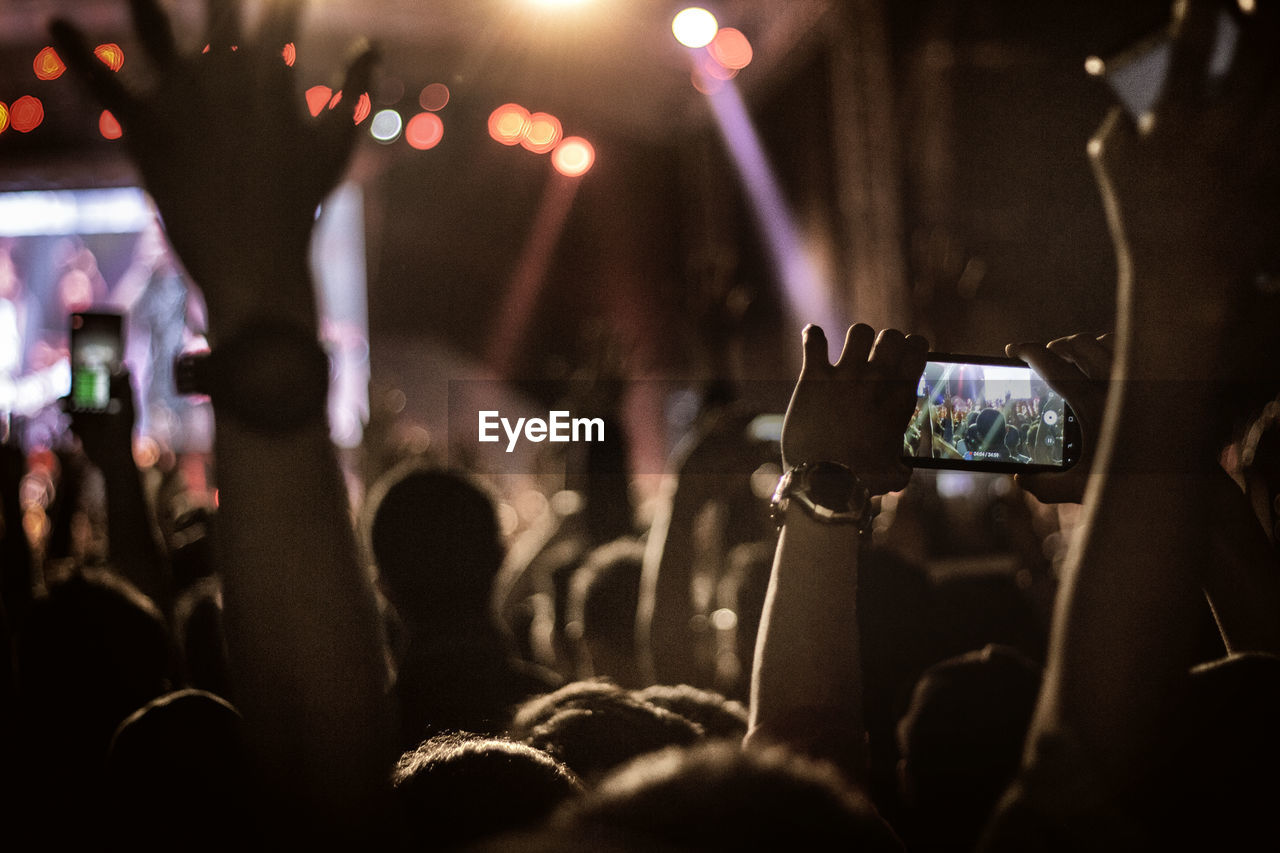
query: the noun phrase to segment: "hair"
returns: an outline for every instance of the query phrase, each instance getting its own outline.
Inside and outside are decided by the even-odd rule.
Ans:
[[[703,727],[681,715],[645,701],[609,681],[592,680],[573,683],[549,694],[531,699],[516,709],[510,734],[513,738],[548,752],[572,768],[588,785],[627,760],[671,745],[689,745],[705,738]]]
[[[740,702],[730,699],[718,692],[699,688],[687,684],[669,685],[654,684],[633,693],[641,700],[681,715],[699,725],[709,738],[742,739],[746,734],[748,726],[748,711]]]
[[[392,782],[408,834],[430,850],[466,845],[492,835],[528,828],[542,822],[561,804],[582,793],[581,782],[568,767],[540,749],[506,739],[459,732],[435,736],[401,755],[392,774]]]
[[[833,766],[796,755],[780,747],[746,750],[731,742],[713,741],[691,748],[671,748],[634,760],[603,780],[593,792],[559,810],[549,830],[575,846],[623,850],[736,850],[763,849],[902,851],[901,843],[864,795],[848,785]]]
[[[505,551],[497,516],[495,499],[491,491],[472,475],[410,460],[394,467],[373,485],[363,507],[361,525],[365,545],[392,602],[405,618],[413,621],[435,611],[476,613],[488,608],[492,583],[501,565]]]

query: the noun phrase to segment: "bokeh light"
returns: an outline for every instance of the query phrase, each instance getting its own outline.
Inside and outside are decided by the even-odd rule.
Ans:
[[[594,147],[585,139],[576,136],[565,138],[556,148],[551,157],[553,167],[561,174],[567,177],[577,177],[583,175],[593,166],[595,159]]]
[[[562,123],[553,115],[542,112],[537,112],[530,115],[528,126],[520,143],[525,149],[539,154],[551,152],[563,137]]]
[[[690,48],[701,48],[709,44],[715,37],[718,27],[715,17],[705,9],[697,7],[690,7],[679,12],[672,21],[672,31],[678,42]]]
[[[110,111],[103,110],[99,118],[99,130],[102,136],[109,140],[115,140],[121,138],[123,132],[119,123]]]
[[[432,112],[423,112],[411,117],[405,128],[405,140],[412,147],[419,150],[427,150],[436,146],[442,139],[444,132],[443,123],[439,116]]]
[[[33,66],[36,77],[41,80],[54,80],[61,76],[67,68],[52,46],[46,46],[38,52],[33,62]]]
[[[370,94],[366,92],[361,94],[357,102],[353,117],[354,123],[358,125],[364,121],[369,115],[372,109]]]
[[[705,55],[699,65],[701,72],[707,77],[717,80],[726,81],[734,78],[739,73],[737,69],[724,66],[716,60],[711,55]]]
[[[13,103],[10,112],[10,119],[13,129],[19,132],[26,133],[32,131],[42,123],[44,116],[44,110],[42,102],[33,96],[28,95],[20,98]]]
[[[519,144],[524,138],[530,123],[530,114],[525,108],[517,104],[509,103],[499,107],[492,112],[488,121],[488,129],[491,137],[502,144],[512,146]]]
[[[432,83],[422,89],[419,95],[419,104],[425,110],[435,112],[446,106],[450,98],[450,91],[447,85],[440,83]]]
[[[384,109],[375,114],[371,123],[370,130],[371,136],[380,142],[387,143],[393,142],[400,134],[403,127],[403,121],[399,113],[393,109]]]
[[[318,116],[328,103],[332,95],[332,91],[329,86],[321,85],[317,85],[306,90],[305,97],[309,110],[312,116]]]
[[[296,60],[296,47],[294,43],[290,42],[285,45],[282,51],[282,56],[286,65],[292,67]]]
[[[94,55],[114,72],[118,72],[124,64],[124,52],[116,43],[105,43],[97,46],[94,50]]]
[[[0,102],[0,133],[2,133],[8,128],[10,120],[10,113],[8,105],[3,102]]]
[[[713,39],[707,46],[709,54],[724,68],[739,70],[746,67],[751,61],[753,57],[753,49],[749,41],[743,33],[735,28],[727,27],[718,30]]]
[[[716,77],[711,76],[706,73],[703,68],[699,66],[694,68],[691,73],[692,84],[697,91],[704,95],[712,95],[720,91],[725,85],[725,81]]]

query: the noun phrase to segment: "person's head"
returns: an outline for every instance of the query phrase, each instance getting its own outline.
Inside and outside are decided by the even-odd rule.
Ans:
[[[546,751],[566,764],[588,785],[627,760],[671,745],[686,746],[704,739],[706,734],[701,726],[683,716],[646,701],[610,682],[589,681],[570,684],[550,694],[530,699],[516,710],[509,734],[512,738]]]
[[[1040,667],[1012,647],[989,645],[982,649],[943,660],[929,667],[917,681],[907,712],[898,724],[899,770],[903,799],[911,808],[913,834],[954,840],[957,850],[971,848],[998,798],[1016,774],[1041,679]]]
[[[748,726],[748,713],[746,707],[720,693],[686,684],[665,685],[655,684],[633,692],[641,700],[681,715],[701,726],[708,738],[723,738],[740,740],[746,735]]]
[[[540,749],[506,739],[462,733],[436,735],[400,756],[391,778],[408,834],[428,849],[449,848],[471,843],[491,835],[529,828],[545,820],[558,806],[581,793],[582,785],[570,769]]]
[[[16,664],[21,698],[34,722],[64,750],[80,746],[104,752],[116,727],[128,714],[168,690],[172,673],[172,646],[165,620],[156,605],[129,582],[106,570],[84,569],[52,582],[30,607],[16,638]]]
[[[502,562],[505,550],[492,493],[476,479],[467,474],[410,461],[392,469],[375,483],[366,499],[362,522],[365,541],[387,596],[406,621],[479,615],[489,610],[491,586]]]
[[[105,791],[110,803],[112,832],[119,842],[152,843],[164,838],[179,838],[189,834],[206,839],[243,840],[240,834],[249,827],[251,773],[243,736],[243,721],[239,713],[223,698],[199,689],[181,689],[156,698],[126,718],[114,734],[107,757]]]
[[[552,819],[548,832],[579,849],[634,850],[778,850],[902,851],[902,845],[865,796],[848,785],[832,766],[804,758],[780,748],[744,750],[735,742],[714,741],[691,748],[672,748],[634,760],[604,779],[596,789],[561,809]]]
[[[565,620],[565,635],[576,644],[577,675],[581,678],[605,676],[624,686],[634,687],[642,683],[635,652],[635,620],[638,604],[645,545],[637,540],[630,537],[616,540],[593,550],[575,571],[570,581]]]
[[[977,439],[981,449],[1001,451],[1005,450],[1005,420],[1002,414],[996,409],[987,408],[978,413],[974,425],[977,429]]]

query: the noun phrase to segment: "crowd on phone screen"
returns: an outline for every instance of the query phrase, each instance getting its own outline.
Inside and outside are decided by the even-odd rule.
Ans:
[[[386,797],[354,827],[336,826],[335,812],[291,797],[290,776],[307,791],[313,757],[304,748],[280,766],[264,767],[260,730],[244,709],[271,688],[246,677],[233,663],[251,633],[302,667],[309,652],[290,643],[289,623],[245,626],[224,609],[234,573],[220,507],[191,501],[174,454],[161,453],[140,469],[110,444],[111,418],[132,418],[134,410],[77,418],[46,447],[3,446],[0,617],[7,652],[0,687],[2,837],[8,850],[43,845],[238,847],[270,842],[360,841],[390,849],[555,850],[862,850],[1149,849],[1177,839],[1209,849],[1271,849],[1280,841],[1275,809],[1280,786],[1280,645],[1232,643],[1222,633],[1228,598],[1199,597],[1193,659],[1175,693],[1186,705],[1116,799],[1071,729],[1028,741],[1045,684],[1070,691],[1055,663],[1050,614],[1058,588],[1050,550],[1078,532],[1025,491],[992,489],[1001,541],[1018,565],[999,574],[938,575],[905,543],[930,525],[938,506],[920,477],[887,502],[856,562],[860,660],[801,661],[803,669],[859,667],[866,767],[856,777],[831,758],[829,720],[819,720],[813,742],[743,746],[755,706],[752,659],[777,652],[755,643],[762,616],[791,594],[772,565],[779,532],[753,476],[778,457],[778,443],[744,428],[760,413],[718,385],[681,444],[652,522],[642,523],[614,462],[628,452],[618,410],[609,413],[611,452],[589,458],[575,501],[543,502],[541,522],[515,541],[503,530],[496,487],[479,474],[391,444],[373,449],[351,523],[376,589],[394,747],[379,766]],[[1223,562],[1272,576],[1280,569],[1274,528],[1280,509],[1280,418],[1274,405],[1245,419],[1222,457],[1230,475],[1256,497],[1256,515],[1205,518],[1201,532]],[[1039,461],[1048,399],[952,398],[918,409],[914,424],[956,454],[995,448],[1007,458]],[[276,735],[315,709],[288,705],[273,706]],[[314,589],[287,589],[281,595],[323,606]],[[1280,611],[1248,626],[1271,637]],[[1142,687],[1144,671],[1119,673],[1123,686]],[[348,625],[321,626],[341,645]],[[305,520],[323,501],[294,508]]]
[[[975,459],[1026,464],[1052,464],[1061,462],[1065,419],[1061,411],[1061,398],[1050,395],[1019,399],[1008,397],[997,400],[957,396],[940,398],[931,402],[923,398],[919,400],[904,440],[906,454],[928,458]],[[925,443],[925,435],[932,437],[931,442]]]

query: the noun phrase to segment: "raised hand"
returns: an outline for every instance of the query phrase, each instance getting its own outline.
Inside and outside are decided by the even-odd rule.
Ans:
[[[1066,471],[1016,475],[1015,481],[1044,503],[1082,502],[1097,442],[1100,435],[1114,353],[1114,337],[1109,334],[1096,337],[1078,334],[1053,340],[1045,344],[1031,343],[1009,344],[1005,354],[1026,361],[1060,395],[1069,403],[1080,424],[1082,436],[1082,453],[1076,464]]]
[[[923,337],[886,328],[877,335],[867,324],[857,324],[849,328],[841,354],[833,366],[829,361],[826,337],[820,328],[811,324],[804,332],[804,356],[801,374],[788,407],[782,437],[782,459],[787,467],[804,462],[834,461],[849,466],[875,495],[904,487],[911,473],[902,460],[903,435],[916,402],[916,386],[927,361],[928,343]]]
[[[266,4],[257,33],[242,32],[239,0],[208,0],[207,31],[198,48],[188,54],[179,50],[169,21],[156,0],[130,0],[138,40],[154,67],[153,84],[147,89],[130,88],[96,59],[81,31],[67,21],[55,20],[50,27],[56,46],[70,68],[118,121],[147,188],[159,207],[169,239],[207,299],[213,335],[227,335],[249,317],[282,319],[314,325],[314,308],[306,268],[307,249],[317,206],[339,179],[355,140],[354,112],[359,93],[368,87],[375,52],[365,43],[357,44],[346,67],[341,103],[311,120],[281,50],[296,39],[301,2],[282,0]]]

